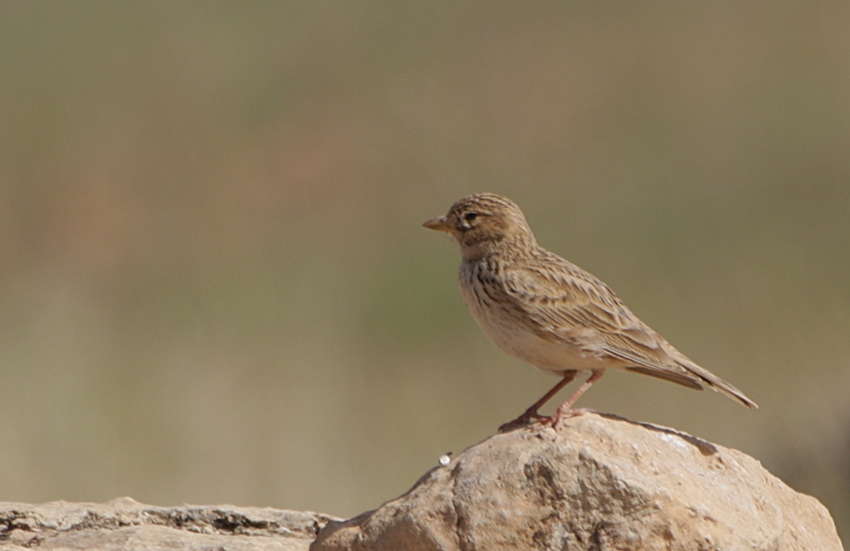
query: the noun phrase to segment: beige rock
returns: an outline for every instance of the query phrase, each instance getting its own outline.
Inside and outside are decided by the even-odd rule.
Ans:
[[[0,503],[0,550],[46,549],[135,550],[162,549],[199,550],[203,549],[304,551],[353,550],[433,551],[466,550],[650,550],[679,551],[686,550],[835,551],[843,549],[827,511],[813,498],[794,492],[748,456],[670,429],[589,413],[569,419],[561,430],[518,430],[493,437],[470,448],[449,463],[427,473],[407,494],[355,519],[339,522],[318,513],[224,506],[153,507],[125,498],[102,504],[56,502],[39,505]]]
[[[129,551],[162,549],[203,550],[226,549],[230,551],[253,550],[306,551],[318,532],[331,518],[321,514],[261,508],[242,508],[230,506],[209,506],[157,507],[141,504],[128,497],[101,504],[55,502],[39,505],[0,503],[0,550],[50,549],[123,550]]]
[[[492,437],[462,453],[447,465],[433,468],[406,495],[348,521],[332,522],[321,531],[310,551],[352,550],[361,551],[549,550],[780,551],[835,551],[843,549],[828,511],[815,498],[797,493],[766,471],[754,458],[674,430],[591,413],[570,418],[559,431],[521,429]]]

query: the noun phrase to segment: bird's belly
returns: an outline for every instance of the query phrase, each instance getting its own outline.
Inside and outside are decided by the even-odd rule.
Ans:
[[[528,331],[514,332],[507,334],[491,326],[486,329],[482,326],[485,334],[491,341],[508,354],[527,362],[546,372],[557,374],[570,370],[588,370],[604,367],[596,356],[582,350],[578,346],[565,342],[554,342],[546,340]]]
[[[567,340],[555,341],[544,339],[522,325],[502,316],[496,315],[490,310],[468,302],[469,310],[487,338],[503,351],[535,366],[543,371],[557,375],[570,370],[588,370],[606,367],[598,356]]]

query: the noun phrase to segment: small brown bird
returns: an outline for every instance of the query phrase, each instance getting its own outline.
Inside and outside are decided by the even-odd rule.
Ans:
[[[468,196],[456,202],[446,215],[423,223],[426,228],[449,233],[461,248],[460,286],[467,307],[487,337],[502,350],[551,374],[562,377],[561,381],[515,420],[500,427],[500,431],[537,421],[557,427],[562,419],[573,414],[572,405],[608,369],[632,371],[671,381],[698,390],[706,386],[723,393],[750,408],[758,407],[739,390],[690,360],[631,312],[607,285],[589,273],[538,245],[519,207],[508,198],[490,193],[482,193]],[[591,371],[590,377],[557,411],[554,417],[541,416],[537,411],[562,388],[574,379],[578,371]]]

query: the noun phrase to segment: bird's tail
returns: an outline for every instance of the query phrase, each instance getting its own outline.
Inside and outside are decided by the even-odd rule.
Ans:
[[[709,387],[716,391],[718,391],[735,400],[747,407],[753,409],[758,409],[758,405],[750,399],[742,392],[734,386],[716,376],[704,369],[694,364],[682,366],[692,373]]]

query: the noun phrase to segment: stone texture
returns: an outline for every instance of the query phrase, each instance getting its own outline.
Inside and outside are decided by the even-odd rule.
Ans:
[[[242,508],[230,506],[209,506],[157,507],[140,504],[128,497],[101,504],[55,502],[39,505],[0,503],[0,550],[51,549],[123,550],[130,551],[171,549],[190,550],[224,550],[233,551],[250,550],[306,551],[318,532],[331,518],[321,514],[261,508]]]
[[[332,522],[321,531],[310,551],[352,550],[361,551],[549,550],[780,551],[835,551],[843,549],[828,511],[815,498],[797,493],[769,473],[753,458],[674,430],[592,413],[571,417],[559,431],[522,429],[494,436],[464,451],[446,466],[432,468],[406,495],[348,521]]]
[[[559,431],[522,429],[494,436],[468,449],[445,466],[432,468],[408,493],[373,511],[343,522],[318,513],[224,506],[153,507],[125,498],[102,504],[56,502],[39,505],[0,503],[0,550],[48,549],[135,550],[163,549],[202,550],[368,551],[552,550],[777,551],[796,550],[835,551],[843,549],[827,511],[813,498],[794,492],[746,455],[667,428],[632,422],[612,416],[589,413],[569,419]]]

